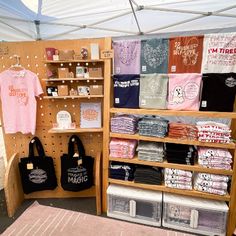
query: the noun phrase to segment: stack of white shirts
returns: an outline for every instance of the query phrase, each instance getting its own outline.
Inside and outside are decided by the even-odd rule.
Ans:
[[[181,189],[192,190],[192,173],[191,171],[181,170],[177,169],[165,168],[164,181],[165,179],[165,186],[167,187]]]
[[[202,147],[198,147],[198,161],[199,165],[200,165],[207,168],[220,169],[231,170],[232,156],[228,150],[227,149],[211,148]]]
[[[199,141],[217,143],[229,143],[230,141],[231,135],[231,131],[227,125],[220,123],[212,121],[200,121],[198,122],[197,123],[198,135],[198,139]]]
[[[138,159],[141,160],[150,161],[163,162],[164,154],[164,150],[163,143],[153,142],[143,141],[139,141],[138,148],[137,146],[138,155]]]
[[[195,190],[209,193],[219,195],[225,195],[227,194],[227,190],[229,178],[228,176],[219,175],[203,173],[197,173],[194,178],[194,188]]]
[[[132,140],[120,139],[112,138],[110,142],[109,149],[110,147],[110,155],[111,157],[120,158],[133,158],[135,154],[137,144],[137,140]]]

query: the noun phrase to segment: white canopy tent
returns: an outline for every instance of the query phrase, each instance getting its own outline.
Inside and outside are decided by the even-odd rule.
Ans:
[[[235,32],[236,26],[236,0],[135,0],[71,0],[67,1],[63,0],[0,0],[0,41],[18,41],[46,39],[73,39],[110,36],[113,37],[143,35],[147,36],[151,34],[160,34],[172,32],[201,31],[206,30],[210,32],[214,29],[218,29],[218,32],[223,32],[228,29]]]

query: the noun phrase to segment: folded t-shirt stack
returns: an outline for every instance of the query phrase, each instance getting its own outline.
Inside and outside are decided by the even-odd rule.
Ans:
[[[198,131],[196,126],[194,125],[181,123],[179,122],[170,122],[169,124],[169,128],[168,137],[173,138],[182,139],[186,139],[197,140]]]
[[[199,121],[198,123],[197,121],[198,135],[198,140],[201,141],[205,142],[222,143],[229,143],[230,141],[231,135],[231,131],[228,126],[222,123],[220,123],[212,121]]]
[[[148,136],[161,137],[161,138],[166,136],[168,131],[168,120],[158,117],[143,117],[138,123],[139,134],[141,135]]]
[[[164,150],[163,143],[154,142],[144,141],[139,141],[138,147],[137,148],[138,154],[138,158],[139,160],[150,161],[163,162],[164,152]]]
[[[220,169],[230,170],[232,169],[231,165],[232,161],[232,156],[230,152],[226,149],[213,148],[199,147],[198,148],[198,161],[199,165],[200,165],[207,168]]]
[[[165,156],[167,160],[167,162],[172,163],[184,164],[189,165],[194,165],[194,160],[197,156],[197,151],[194,146],[190,145],[177,144],[171,143],[166,143],[165,146]]]
[[[161,185],[162,181],[162,176],[161,169],[157,167],[143,166],[137,166],[134,175],[134,182],[139,183],[150,184],[157,185]]]
[[[166,168],[164,173],[165,185],[167,187],[179,189],[183,189],[190,190],[192,189],[192,172],[190,171],[175,169],[170,168]]]
[[[226,195],[227,193],[227,189],[228,185],[227,182],[229,181],[229,177],[227,176],[217,175],[213,174],[201,173],[197,173],[195,177],[194,178],[194,189],[198,191],[210,193],[218,195]]]
[[[112,138],[110,142],[109,149],[110,147],[110,155],[111,157],[120,158],[132,158],[134,157],[137,144],[137,140],[130,140],[122,139]]]
[[[132,115],[118,115],[111,118],[111,132],[118,133],[120,133],[133,134],[137,132],[138,120],[138,118]]]
[[[109,168],[109,178],[124,180],[129,181],[133,181],[134,177],[134,170],[135,170],[134,166],[129,164],[115,163],[111,163],[110,167]]]

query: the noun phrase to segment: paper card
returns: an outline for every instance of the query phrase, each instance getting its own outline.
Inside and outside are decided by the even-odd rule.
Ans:
[[[31,163],[27,163],[27,170],[32,170],[33,168],[33,164]]]

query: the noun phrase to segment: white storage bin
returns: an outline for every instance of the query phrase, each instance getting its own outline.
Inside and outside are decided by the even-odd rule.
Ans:
[[[209,200],[198,198],[188,197],[177,195],[165,193],[163,195],[163,214],[162,225],[165,227],[196,233],[205,235],[216,236],[221,236],[226,235],[226,227],[228,211],[228,207],[226,203],[221,201]]]
[[[160,192],[152,191],[121,186],[115,185],[110,185],[107,190],[107,197],[108,201],[107,214],[110,217],[149,225],[156,226],[161,226],[162,202],[162,193]]]

